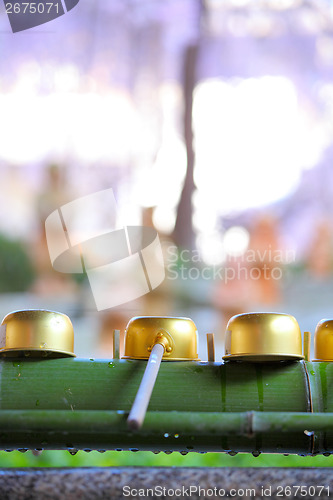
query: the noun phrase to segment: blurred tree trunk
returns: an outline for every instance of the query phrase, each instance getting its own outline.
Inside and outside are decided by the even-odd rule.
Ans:
[[[188,46],[185,52],[183,84],[184,106],[184,133],[187,155],[187,169],[183,188],[178,207],[176,222],[173,237],[174,241],[180,248],[193,249],[195,244],[194,237],[194,233],[192,219],[192,198],[195,188],[193,175],[194,171],[195,152],[193,146],[193,128],[192,121],[193,93],[196,82],[196,71],[198,51],[198,44]]]

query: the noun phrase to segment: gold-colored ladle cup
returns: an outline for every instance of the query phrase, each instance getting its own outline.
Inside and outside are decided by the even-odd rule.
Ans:
[[[198,360],[197,347],[197,330],[193,321],[187,318],[173,317],[136,317],[131,319],[126,328],[125,335],[125,354],[122,358],[129,359],[139,359],[148,360],[146,368],[128,418],[128,426],[133,429],[138,429],[142,426],[162,360],[169,361],[191,361]]]
[[[296,360],[304,359],[302,352],[302,337],[300,328],[296,319],[292,316],[287,314],[265,312],[263,313],[247,313],[234,316],[229,320],[227,327],[225,343],[225,353],[224,360],[232,360],[252,362],[264,362]]]
[[[0,327],[0,355],[7,357],[54,357],[75,357],[74,351],[74,335],[73,326],[68,316],[64,314],[47,310],[20,310],[9,313],[3,320]]]
[[[317,325],[315,332],[314,339],[314,357],[313,361],[333,362],[333,319],[322,319]]]

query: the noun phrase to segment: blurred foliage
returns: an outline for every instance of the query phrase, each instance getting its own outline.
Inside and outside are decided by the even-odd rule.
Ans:
[[[17,240],[12,240],[1,234],[0,235],[0,293],[17,292],[26,291],[33,282],[35,278],[35,273],[33,265],[22,243]]]
[[[295,455],[262,454],[258,457],[254,457],[250,454],[242,453],[233,456],[223,453],[188,453],[185,457],[177,452],[166,454],[162,452],[156,454],[152,452],[110,451],[103,452],[93,451],[89,452],[79,451],[74,457],[67,451],[53,451],[45,450],[38,456],[34,456],[31,451],[24,452],[14,451],[10,452],[0,451],[0,468],[15,467],[100,467],[115,466],[119,467],[126,466],[150,466],[157,467],[161,466],[198,467],[333,467],[333,455],[329,457],[320,456],[312,457],[302,457]]]

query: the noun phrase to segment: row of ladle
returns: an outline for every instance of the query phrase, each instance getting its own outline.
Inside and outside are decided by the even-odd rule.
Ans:
[[[162,360],[167,361],[198,361],[197,344],[198,329],[191,319],[176,317],[135,317],[130,320],[126,328],[123,359],[148,360],[144,374],[128,418],[129,427],[137,429],[142,425]],[[310,358],[310,332],[304,332],[302,349],[302,337],[299,325],[294,316],[278,313],[247,313],[234,316],[229,320],[226,331],[224,360],[255,362],[295,361]],[[40,310],[13,311],[3,319],[0,329],[0,355],[7,357],[59,357],[74,356],[74,335],[72,323],[66,315],[52,311]],[[333,320],[322,320],[317,325],[314,340],[315,361],[333,361]],[[213,334],[207,334],[208,361],[215,361]]]

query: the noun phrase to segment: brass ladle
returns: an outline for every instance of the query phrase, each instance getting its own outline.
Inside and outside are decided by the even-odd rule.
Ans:
[[[62,313],[46,310],[20,310],[12,312],[6,315],[1,324],[0,329],[0,355],[7,357],[54,357],[75,357],[74,351],[74,337],[73,326],[68,316]]]
[[[232,360],[252,362],[283,361],[304,359],[302,352],[302,335],[297,321],[293,316],[280,313],[247,313],[234,316],[229,320],[227,327],[225,343],[225,353],[224,360]]]
[[[126,328],[125,335],[125,352],[124,359],[137,359],[148,360],[146,368],[127,421],[130,428],[134,429],[138,429],[142,426],[160,366],[162,360],[169,361],[194,361],[198,360],[197,348],[197,329],[193,321],[187,318],[173,317],[136,317],[131,319]]]
[[[314,339],[314,357],[316,358],[311,361],[316,361],[333,362],[333,319],[322,319],[317,325],[315,332]]]

